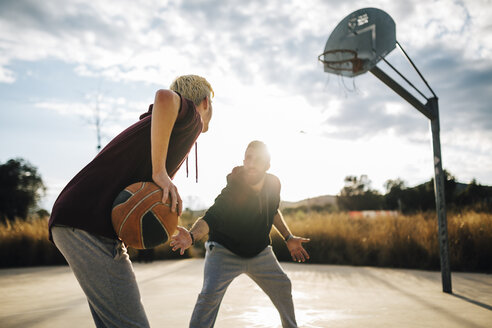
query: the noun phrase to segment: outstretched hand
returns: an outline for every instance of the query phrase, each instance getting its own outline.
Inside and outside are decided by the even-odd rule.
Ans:
[[[309,242],[310,240],[309,238],[305,238],[293,236],[285,243],[287,243],[287,247],[289,250],[293,261],[300,262],[304,262],[309,259],[309,255],[305,249],[304,248],[302,244],[305,243]]]
[[[183,227],[179,226],[177,227],[178,233],[172,236],[171,238],[170,247],[171,245],[173,251],[180,249],[180,255],[183,255],[185,250],[191,246],[192,244],[192,240],[190,234],[190,232],[186,229]]]

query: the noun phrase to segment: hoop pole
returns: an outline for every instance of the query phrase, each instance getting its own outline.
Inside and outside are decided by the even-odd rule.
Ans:
[[[445,194],[444,175],[442,167],[441,149],[440,142],[440,130],[438,104],[437,97],[430,98],[425,106],[423,104],[384,72],[375,66],[369,71],[428,118],[430,119],[431,126],[434,161],[434,186],[437,216],[438,216],[438,235],[440,251],[440,261],[443,293],[452,293],[451,276],[449,254],[449,249],[447,225],[447,220],[445,204]]]
[[[369,71],[374,75],[413,106],[429,119],[433,119],[433,113],[423,104],[416,98],[405,89],[402,87],[395,81],[383,71],[376,66],[375,66]]]
[[[449,250],[447,223],[447,218],[445,202],[445,196],[444,173],[442,167],[441,149],[440,140],[440,129],[438,107],[438,97],[430,98],[427,104],[433,113],[433,117],[431,120],[431,127],[433,143],[434,165],[434,186],[436,205],[438,220],[438,229],[440,252],[440,261],[443,293],[452,293],[451,273],[450,269]]]

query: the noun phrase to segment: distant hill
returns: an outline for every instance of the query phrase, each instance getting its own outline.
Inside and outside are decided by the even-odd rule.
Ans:
[[[337,200],[337,196],[333,195],[323,195],[298,201],[281,201],[279,206],[281,210],[290,209],[295,209],[300,207],[309,208],[316,207],[319,209],[325,209],[333,206],[332,210],[338,210]],[[480,188],[485,191],[485,195],[481,195],[485,201],[491,204],[492,202],[492,186],[479,185]],[[471,185],[465,183],[455,182],[455,194],[459,194],[466,190]],[[208,208],[196,210],[185,209],[193,217],[203,216]],[[425,183],[412,187],[407,187],[402,190],[405,191],[409,191],[421,189],[426,189],[425,184],[432,184],[432,180]],[[435,201],[434,197],[433,186],[429,191],[429,208],[433,206]],[[414,200],[421,206],[422,201],[421,197]],[[412,194],[412,200],[416,196]],[[389,194],[381,195],[385,197]]]
[[[474,196],[469,195],[466,199],[459,199],[466,190],[473,185],[470,184],[455,182],[454,189],[454,196],[449,200],[455,201],[455,206],[462,206],[468,204],[466,200],[472,196],[472,201],[479,201],[485,204],[492,204],[492,186],[482,185],[478,185],[472,192]],[[427,184],[432,184],[432,180],[414,187],[404,189],[403,191],[408,193],[414,191],[421,193],[419,194],[409,194],[410,199],[406,200],[408,206],[412,209],[418,208],[423,209],[429,209],[435,206],[435,202],[433,188],[429,190],[424,186]],[[300,207],[309,208],[317,207],[322,208],[332,206],[337,209],[337,196],[331,195],[324,195],[293,202],[294,201],[281,201],[280,206],[280,210],[295,209]],[[425,191],[425,198],[420,194]],[[386,198],[387,194],[382,196]],[[447,197],[446,199],[447,203],[449,201]],[[405,202],[404,196],[403,201]]]
[[[286,201],[281,201],[280,205],[280,209],[282,210],[288,208],[295,208],[303,206],[307,207],[314,206],[318,206],[322,207],[327,205],[331,205],[336,206],[336,196],[328,195],[322,195],[324,196],[319,196],[298,201],[294,202]]]

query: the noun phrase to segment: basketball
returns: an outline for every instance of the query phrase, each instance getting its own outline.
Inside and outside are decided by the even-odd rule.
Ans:
[[[171,205],[162,203],[162,190],[159,186],[152,182],[138,182],[128,186],[122,191],[118,195],[115,199],[112,206],[112,223],[115,231],[120,239],[128,246],[138,249],[142,249],[153,248],[168,241],[177,228],[178,218],[177,212],[171,212]]]

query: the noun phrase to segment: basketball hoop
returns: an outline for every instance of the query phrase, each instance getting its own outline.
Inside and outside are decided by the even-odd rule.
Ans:
[[[364,8],[355,11],[348,15],[337,25],[330,35],[325,45],[324,51],[318,58],[324,65],[325,72],[343,76],[354,77],[369,71],[423,114],[431,121],[434,169],[434,187],[438,220],[438,231],[443,292],[452,293],[450,261],[445,196],[444,173],[442,167],[438,98],[413,62],[398,42],[398,45],[413,67],[434,96],[429,98],[412,84],[409,80],[384,58],[396,47],[396,29],[394,20],[385,12],[376,8]],[[382,58],[398,75],[422,96],[428,102],[424,104],[418,99],[377,66],[377,64]]]
[[[353,50],[349,49],[335,49],[323,52],[317,59],[325,65],[325,69],[327,68],[336,72],[348,71],[354,74],[358,73],[363,67],[363,61],[357,57],[357,52]],[[324,59],[320,58],[324,55]]]

